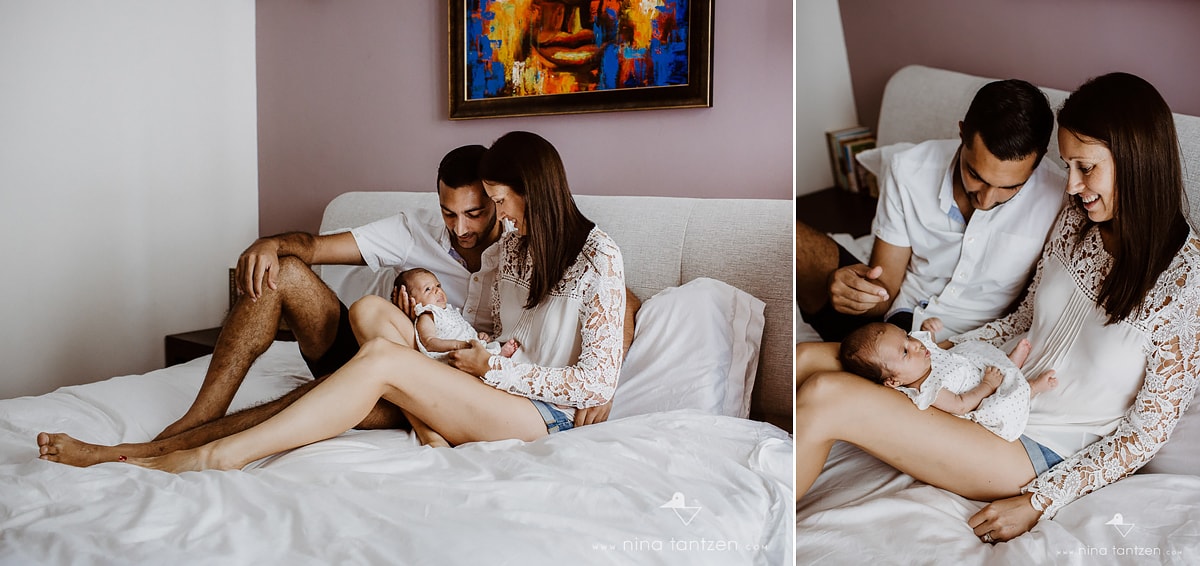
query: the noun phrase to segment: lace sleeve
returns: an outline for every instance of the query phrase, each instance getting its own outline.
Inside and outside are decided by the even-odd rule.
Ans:
[[[622,259],[618,248],[609,240],[607,244],[584,250],[589,255],[587,269],[594,272],[583,293],[583,303],[579,314],[581,323],[581,352],[575,365],[563,368],[554,368],[515,362],[511,359],[493,355],[488,364],[492,368],[482,379],[500,390],[561,405],[583,408],[601,405],[612,399],[621,368],[625,303],[625,289]]]
[[[1195,288],[1181,289],[1191,274],[1186,274],[1175,281],[1169,290],[1158,292],[1148,307],[1159,311],[1150,330],[1146,374],[1143,385],[1115,431],[1065,460],[1024,487],[1022,492],[1038,494],[1044,504],[1043,517],[1050,518],[1063,506],[1084,495],[1129,475],[1147,463],[1167,441],[1179,419],[1186,411],[1197,387],[1198,353],[1197,343],[1200,339],[1200,295]]]

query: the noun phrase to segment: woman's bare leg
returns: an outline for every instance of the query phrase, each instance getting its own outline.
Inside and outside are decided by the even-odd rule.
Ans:
[[[350,320],[352,329],[359,343],[364,344],[374,339],[381,338],[414,349],[416,343],[415,328],[411,320],[390,301],[374,295],[367,295],[350,306]],[[422,445],[434,447],[450,447],[449,442],[425,423],[407,411],[401,409],[403,413]]]
[[[798,343],[795,348],[794,361],[796,382],[797,388],[810,376],[818,372],[827,371],[838,371],[842,369],[838,356],[840,343],[825,342]]]
[[[193,450],[175,452],[158,458],[130,459],[130,463],[175,472],[203,469],[235,469],[265,456],[335,436],[349,429],[367,413],[381,397],[403,408],[432,426],[453,443],[514,438],[531,441],[547,434],[543,419],[529,400],[500,391],[463,372],[432,360],[416,351],[381,338],[364,344],[355,358],[290,406],[258,426]]]
[[[1021,487],[1034,478],[1034,470],[1021,443],[1005,441],[976,423],[933,409],[921,411],[902,393],[844,372],[823,372],[810,376],[799,388],[796,411],[797,495],[805,494],[820,473],[834,441],[841,440],[854,444],[883,461],[921,481],[972,499],[989,501],[1018,494]]]

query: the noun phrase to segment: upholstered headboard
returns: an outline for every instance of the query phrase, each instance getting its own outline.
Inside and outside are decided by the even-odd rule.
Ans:
[[[757,376],[751,402],[751,417],[791,431],[793,395],[792,379],[792,209],[790,200],[711,199],[575,195],[579,208],[618,243],[624,256],[627,287],[643,301],[663,289],[703,277],[717,279],[744,290],[765,302],[765,325]],[[326,208],[321,228],[322,233],[354,227],[405,210],[438,207],[436,192],[349,192],[336,197]]]
[[[919,142],[932,139],[950,139],[958,136],[957,123],[964,115],[977,90],[985,84],[997,79],[980,77],[944,70],[915,65],[903,68],[895,73],[886,86],[881,106],[877,140],[879,146],[900,142]],[[1190,217],[1193,228],[1200,227],[1200,159],[1200,117],[1174,114],[1182,157],[1187,204],[1190,208]],[[1042,88],[1056,113],[1069,93],[1057,89]],[[1054,132],[1047,155],[1060,164],[1057,142],[1057,130]]]

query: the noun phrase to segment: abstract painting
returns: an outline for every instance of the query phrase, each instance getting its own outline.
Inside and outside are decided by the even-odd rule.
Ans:
[[[451,119],[660,108],[711,106],[712,0],[450,0],[450,115]]]

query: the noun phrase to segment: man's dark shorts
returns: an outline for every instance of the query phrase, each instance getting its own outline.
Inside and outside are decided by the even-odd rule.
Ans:
[[[815,329],[825,342],[840,342],[853,331],[869,323],[883,321],[882,316],[866,316],[846,314],[836,311],[830,302],[826,302],[825,306],[816,313],[803,313],[803,319]],[[912,325],[913,317],[912,312],[901,312],[893,315],[886,321],[902,328],[906,333],[910,331]],[[838,268],[855,265],[863,263],[838,243]]]
[[[344,304],[339,301],[340,310],[337,331],[334,341],[324,355],[318,359],[314,360],[304,355],[304,360],[315,377],[322,377],[330,375],[339,369],[357,353],[359,346],[350,324],[348,309]]]

